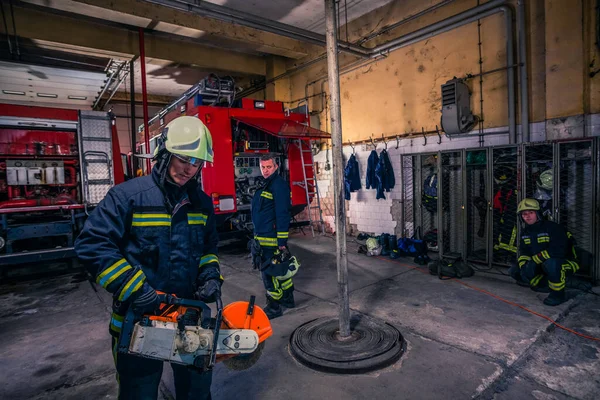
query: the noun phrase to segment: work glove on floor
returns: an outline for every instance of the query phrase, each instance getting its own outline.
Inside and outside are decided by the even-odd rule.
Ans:
[[[200,288],[198,290],[195,294],[195,298],[201,301],[208,303],[214,302],[221,297],[221,284],[219,280],[215,279],[210,279]]]

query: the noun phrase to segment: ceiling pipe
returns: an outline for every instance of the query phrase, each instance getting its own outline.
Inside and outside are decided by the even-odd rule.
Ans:
[[[406,23],[421,17],[439,8],[441,8],[456,0],[445,0],[408,17],[388,26],[384,27],[378,31],[368,35],[360,39],[356,44],[362,45],[362,44],[378,37],[392,30],[393,30]]]
[[[388,53],[397,49],[396,45],[403,43],[430,33],[438,34],[444,31],[440,31],[444,27],[451,26],[456,23],[463,21],[468,18],[475,16],[496,8],[506,3],[506,0],[494,0],[487,3],[474,7],[463,12],[447,18],[408,34],[370,49],[370,57],[372,58],[380,56],[384,56]]]

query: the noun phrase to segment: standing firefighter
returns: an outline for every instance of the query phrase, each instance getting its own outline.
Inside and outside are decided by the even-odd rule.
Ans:
[[[277,172],[278,167],[274,155],[263,155],[260,161],[261,172],[265,180],[263,186],[255,192],[252,202],[252,219],[254,226],[254,239],[252,246],[254,267],[260,269],[262,278],[266,291],[267,304],[264,310],[270,319],[277,318],[283,314],[282,306],[289,308],[296,307],[293,294],[294,289],[292,279],[300,266],[295,257],[291,255],[287,247],[290,219],[290,189],[288,184]]]
[[[113,294],[113,311],[109,329],[111,335],[119,385],[119,399],[156,399],[164,362],[116,353],[116,346],[127,309],[132,306],[138,314],[151,314],[157,311],[160,304],[159,291],[185,298],[195,298],[207,302],[215,301],[220,295],[222,281],[217,254],[217,235],[212,201],[201,189],[198,182],[203,162],[213,162],[212,139],[209,131],[198,118],[184,116],[171,121],[163,131],[160,143],[154,158],[156,162],[151,175],[133,179],[113,188],[90,216],[75,244],[77,255],[95,278],[97,283]],[[177,399],[210,399],[211,372],[200,372],[182,365],[172,364]]]
[[[518,266],[513,266],[510,271],[512,277],[519,283],[529,284],[533,290],[541,292],[550,292],[549,296],[543,301],[545,305],[556,306],[566,301],[565,289],[567,276],[571,275],[579,269],[572,236],[565,228],[555,222],[544,220],[541,215],[539,201],[527,197],[519,203],[517,211],[520,217],[526,225],[522,231],[519,252]]]

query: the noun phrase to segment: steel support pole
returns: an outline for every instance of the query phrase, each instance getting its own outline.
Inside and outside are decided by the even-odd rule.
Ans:
[[[520,98],[521,112],[522,142],[530,142],[529,115],[529,105],[527,59],[527,42],[526,13],[525,0],[519,0],[517,3],[518,7],[517,12],[518,36],[518,51],[520,67],[519,66],[520,78]]]
[[[348,270],[346,236],[346,219],[343,176],[343,159],[340,96],[336,13],[335,0],[325,0],[326,36],[327,58],[329,82],[329,89],[331,100],[331,118],[334,200],[336,239],[336,259],[338,275],[339,319],[339,334],[341,338],[350,337],[348,281]]]
[[[142,91],[143,105],[144,133],[145,147],[146,154],[150,154],[149,132],[148,115],[148,107],[147,96],[146,79],[145,56],[145,52],[144,33],[143,28],[139,28],[139,40],[140,56],[141,78]],[[146,158],[146,173],[149,175],[151,167],[151,160]]]
[[[130,70],[129,74],[130,78],[130,108],[131,130],[131,148],[132,158],[136,151],[137,134],[136,117],[135,87],[134,61],[133,58],[129,63]]]

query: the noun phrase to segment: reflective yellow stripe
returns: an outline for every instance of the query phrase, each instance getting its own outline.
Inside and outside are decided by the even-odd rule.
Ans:
[[[516,252],[516,248],[515,245],[516,241],[517,231],[516,227],[513,227],[513,228],[509,244],[510,247],[515,249],[515,253]]]
[[[524,256],[520,256],[518,260],[519,267],[522,268],[527,262],[531,260],[531,257],[523,255]]]
[[[282,298],[283,294],[280,283],[279,282],[275,277],[272,277],[272,280],[274,287],[273,291],[271,291],[267,290],[267,294],[275,300],[279,300]]]
[[[542,260],[537,256],[539,255],[534,255],[532,258],[535,263],[537,264],[541,264],[542,262]]]
[[[577,262],[573,261],[568,261],[572,268],[573,272],[577,272],[579,269],[579,264]]]
[[[106,288],[116,279],[124,273],[132,268],[126,260],[122,258],[103,271],[101,274],[99,274],[95,282],[99,284],[103,287]]]
[[[281,282],[281,287],[283,290],[287,290],[291,288],[293,285],[292,279],[291,278],[285,281]]]
[[[191,225],[206,225],[207,220],[208,216],[204,214],[200,213],[188,213],[188,224]]]
[[[567,236],[569,239],[572,238],[573,234],[572,236],[571,232],[567,231]]]
[[[517,248],[515,246],[511,246],[507,244],[503,243],[501,243],[496,246],[494,246],[495,250],[503,249],[508,251],[516,253],[517,252]]]
[[[277,238],[273,238],[265,237],[255,236],[255,239],[259,241],[259,243],[261,246],[270,247],[277,247]]]
[[[204,256],[203,256],[200,261],[200,265],[201,267],[207,264],[214,262],[218,263],[219,261],[218,257],[216,255],[212,254],[208,254]]]
[[[113,330],[115,332],[120,333],[122,328],[122,325],[125,317],[113,312],[111,316],[111,319],[109,329]]]
[[[549,287],[550,289],[555,291],[559,291],[565,288],[565,282],[553,283],[555,282],[549,282]]]
[[[141,287],[146,279],[145,275],[141,269],[134,274],[134,276],[129,279],[128,283],[124,286],[119,295],[118,300],[120,301],[124,301],[126,300]]]
[[[541,274],[536,276],[530,281],[530,285],[534,287],[538,285],[540,281],[544,276],[545,275]]]
[[[525,238],[524,241],[524,243],[529,245],[530,243],[531,245],[531,239],[529,238]]]
[[[543,250],[541,253],[543,257],[547,260],[550,259],[550,258],[549,254],[547,250]]]
[[[171,218],[169,214],[157,213],[133,213],[132,226],[171,226]]]
[[[277,232],[277,238],[282,239],[287,239],[289,236],[289,232]]]
[[[266,199],[271,199],[272,201],[273,197],[273,194],[269,192],[264,191],[261,193],[261,197],[268,198]]]
[[[537,238],[537,242],[540,243],[549,243],[550,241],[550,237],[548,236],[541,236]]]

